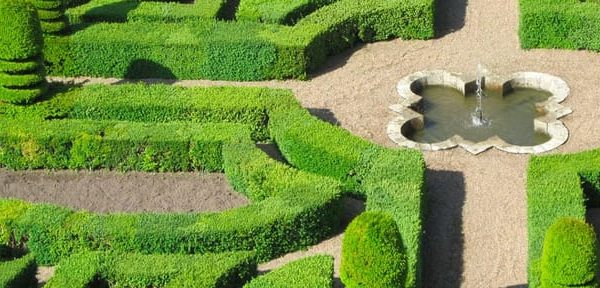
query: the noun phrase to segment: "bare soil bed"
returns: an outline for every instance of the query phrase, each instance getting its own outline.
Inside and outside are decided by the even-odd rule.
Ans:
[[[248,204],[247,199],[233,190],[227,182],[223,174],[179,173],[143,173],[135,172],[123,173],[108,171],[14,171],[0,170],[0,198],[17,198],[33,202],[47,202],[65,206],[74,209],[83,209],[102,213],[117,212],[188,212],[221,211]]]

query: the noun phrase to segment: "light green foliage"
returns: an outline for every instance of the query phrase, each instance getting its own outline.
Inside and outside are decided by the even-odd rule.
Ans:
[[[45,287],[54,288],[84,288],[99,280],[109,282],[116,287],[144,288],[149,287],[215,287],[234,287],[246,281],[256,273],[256,262],[252,253],[246,252],[223,253],[219,254],[189,255],[169,254],[153,255],[106,253],[93,252],[76,254],[60,262],[54,276]]]
[[[1,0],[0,5],[0,49],[0,101],[17,104],[28,104],[43,94],[46,90],[45,71],[42,62],[42,49],[43,43],[40,24],[36,10],[26,1],[13,1]]]
[[[557,287],[599,287],[596,277],[599,268],[598,263],[598,245],[596,235],[592,227],[583,221],[572,218],[560,218],[549,228],[545,237],[541,263],[541,287]]]
[[[586,207],[586,196],[583,191],[581,173],[591,171],[600,171],[600,150],[596,149],[579,153],[541,156],[534,156],[530,159],[527,174],[528,229],[529,253],[529,287],[540,287],[540,266],[544,236],[552,224],[559,219],[565,217],[570,217],[582,220],[585,219]]]
[[[333,287],[333,257],[326,255],[318,255],[301,259],[287,264],[282,267],[254,279],[249,283],[244,286],[244,288],[329,288]]]
[[[0,211],[3,211],[0,214],[0,244],[10,244],[12,231],[11,230],[12,225],[15,220],[21,217],[22,214],[29,208],[30,204],[20,200],[14,199],[5,199],[0,202]]]
[[[35,278],[37,265],[32,254],[27,255],[17,259],[6,259],[6,261],[0,260],[0,287],[7,288],[32,288],[37,287],[37,279]]]
[[[41,25],[43,33],[54,34],[58,34],[64,32],[68,27],[68,20],[65,15],[65,3],[62,2],[65,0],[33,0],[31,2],[36,9],[38,10],[38,14],[41,21]]]
[[[281,24],[293,24],[300,19],[318,9],[319,8],[337,1],[338,0],[295,0],[291,1],[287,0],[241,0],[236,15],[236,20],[241,21],[257,21],[266,23]]]
[[[342,247],[342,264],[340,270],[340,277],[347,288],[366,287],[400,287],[404,286],[407,270],[407,261],[400,233],[395,221],[389,214],[382,212],[365,212],[353,220],[345,231]]]
[[[596,51],[600,51],[600,36],[597,32],[600,28],[600,7],[597,1],[566,0],[562,1],[534,0],[520,0],[520,22],[519,31],[521,46],[526,49],[535,48],[585,49]]]

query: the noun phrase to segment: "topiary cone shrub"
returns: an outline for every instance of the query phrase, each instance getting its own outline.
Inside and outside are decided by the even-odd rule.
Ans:
[[[67,30],[68,24],[68,20],[65,15],[65,6],[62,0],[33,0],[32,2],[34,6],[38,11],[39,18],[41,21],[42,32],[50,34],[58,34],[63,32]]]
[[[45,78],[45,70],[43,65],[42,54],[43,39],[39,20],[35,9],[28,2],[22,1],[0,0],[0,101],[16,104],[27,104],[46,92],[47,84]]]
[[[347,288],[362,287],[378,288],[383,287],[404,287],[407,269],[407,261],[400,233],[394,219],[389,214],[382,212],[365,212],[355,218],[347,228],[342,242],[341,279]]]
[[[598,270],[598,262],[597,253],[598,245],[595,233],[592,227],[583,221],[572,218],[560,218],[547,230],[544,242],[541,263],[541,287],[545,288],[572,287],[599,287],[596,277]]]

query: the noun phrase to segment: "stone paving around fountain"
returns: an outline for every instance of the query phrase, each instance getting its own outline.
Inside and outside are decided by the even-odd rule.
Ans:
[[[332,122],[338,123],[355,134],[378,143],[392,147],[397,145],[387,138],[386,124],[396,116],[387,107],[398,102],[396,84],[403,77],[417,71],[441,69],[464,72],[465,77],[474,79],[474,67],[481,63],[498,75],[509,75],[518,71],[535,71],[555,75],[565,80],[571,88],[570,95],[563,104],[575,112],[561,119],[570,131],[569,141],[551,153],[580,151],[600,146],[600,112],[597,93],[600,89],[600,54],[586,51],[544,50],[525,51],[520,49],[518,34],[518,0],[445,0],[438,3],[440,37],[427,41],[407,41],[399,40],[363,45],[330,59],[327,65],[308,82],[299,81],[240,83],[213,81],[181,81],[175,84],[184,86],[215,85],[271,86],[291,88],[305,107]],[[461,149],[454,149],[438,152],[424,152],[428,167],[429,211],[426,227],[424,259],[424,287],[520,287],[527,282],[527,240],[525,172],[529,155],[519,155],[493,150],[475,156]],[[333,254],[339,262],[339,236],[310,249],[306,254],[323,252]],[[304,255],[297,253],[261,266],[267,270]],[[79,79],[91,82],[118,82],[118,79]]]

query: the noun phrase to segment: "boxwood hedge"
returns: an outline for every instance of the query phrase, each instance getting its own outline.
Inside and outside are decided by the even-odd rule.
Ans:
[[[206,130],[220,132],[217,144],[219,148],[196,154],[215,160],[215,170],[223,170],[234,188],[251,199],[251,205],[220,213],[188,214],[116,214],[102,215],[43,204],[32,204],[3,200],[0,205],[16,212],[0,224],[17,246],[22,239],[42,264],[53,263],[77,251],[104,250],[150,254],[159,253],[198,253],[255,250],[260,261],[316,243],[335,232],[339,223],[339,200],[343,191],[367,198],[367,210],[383,210],[392,215],[402,235],[408,263],[405,287],[417,287],[420,282],[420,256],[422,228],[422,207],[424,183],[424,162],[420,151],[387,149],[367,142],[338,127],[320,121],[308,114],[288,91],[248,88],[201,88],[189,89],[158,86],[126,85],[117,87],[103,87],[95,86],[64,88],[52,86],[55,95],[27,107],[0,105],[4,128],[3,163],[15,163],[13,168],[42,167],[57,167],[90,168],[77,163],[96,163],[97,167],[119,167],[118,163],[126,163],[132,169],[166,170],[193,166],[191,148],[194,137],[205,139]],[[273,160],[256,147],[250,137],[250,131],[261,131],[277,144],[293,168]],[[243,115],[266,115],[265,122],[243,120],[256,118],[229,118],[230,111],[238,111]],[[193,115],[222,115],[195,121],[205,116],[190,116],[186,119],[177,118],[183,112]],[[204,121],[245,122],[246,127],[235,123],[216,124]],[[164,168],[161,159],[174,164]],[[123,116],[126,121],[106,120]]]
[[[305,78],[308,72],[314,70],[324,62],[326,57],[349,47],[359,40],[367,42],[398,37],[405,39],[424,39],[433,37],[434,1],[426,0],[397,1],[391,0],[341,0],[324,7],[302,19],[293,27],[247,22],[232,22],[208,20],[199,20],[192,23],[171,23],[139,21],[124,23],[105,23],[87,26],[66,37],[51,37],[47,38],[46,53],[50,74],[72,76],[78,75],[129,78],[168,78],[238,80],[254,80],[296,78]],[[114,11],[119,11],[128,8],[119,8]]]
[[[237,21],[257,21],[266,23],[281,24],[286,24],[288,25],[296,23],[298,20],[311,13],[319,8],[337,1],[338,0],[295,0],[291,1],[287,0],[241,0],[235,16]]]
[[[527,174],[528,230],[529,254],[529,287],[539,287],[541,270],[540,265],[544,236],[552,224],[562,217],[571,217],[576,219],[585,220],[586,206],[595,204],[587,201],[588,196],[584,191],[582,183],[586,182],[582,175],[596,175],[600,169],[600,149],[572,154],[563,154],[543,156],[534,156],[530,159]]]
[[[0,287],[7,288],[32,288],[37,287],[37,279],[35,278],[37,266],[33,254],[28,254],[28,255],[15,259],[0,259]]]
[[[0,1],[0,21],[0,101],[18,104],[23,104],[31,102],[45,92],[46,84],[44,67],[42,63],[42,52],[43,42],[40,23],[36,10],[28,2],[18,1]]]
[[[178,287],[238,287],[256,274],[256,261],[251,252],[234,252],[215,254],[192,255],[164,254],[149,255],[135,254],[122,254],[107,252],[87,252],[73,255],[59,262],[55,274],[45,286],[51,288],[84,288],[102,281],[109,282],[114,287],[130,287],[134,288],[157,287],[173,288]]]
[[[600,51],[600,35],[596,32],[600,30],[600,4],[596,1],[567,0],[563,1],[531,0],[520,0],[520,24],[519,31],[521,46],[526,49],[535,48],[586,49],[596,51]]]
[[[333,284],[334,260],[332,256],[326,255],[318,255],[304,258],[290,263],[268,273],[260,276],[254,279],[243,287],[245,288],[332,288]]]

